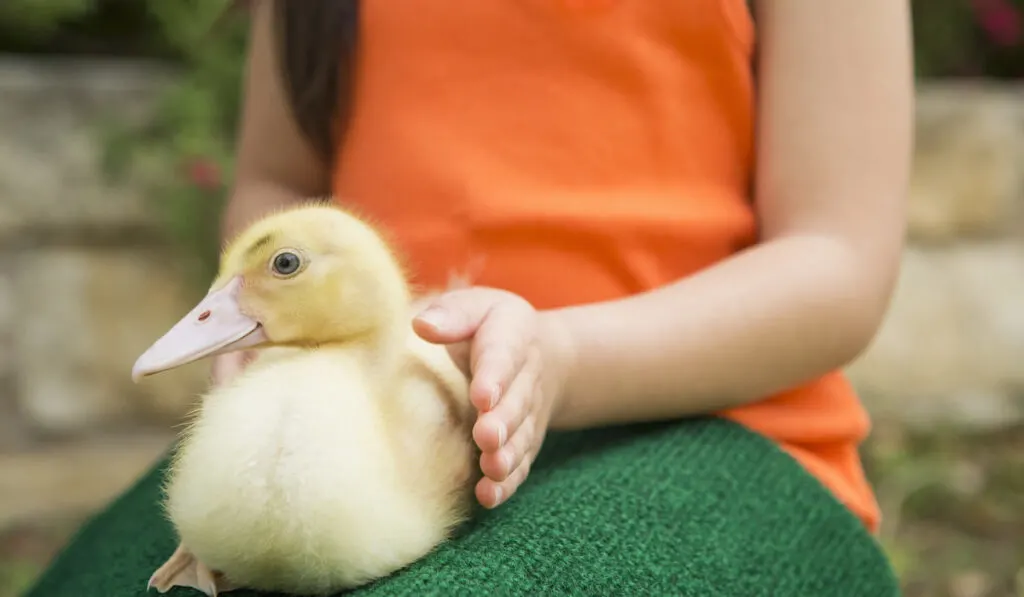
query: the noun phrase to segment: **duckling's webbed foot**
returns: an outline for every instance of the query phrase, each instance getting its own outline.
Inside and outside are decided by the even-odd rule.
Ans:
[[[191,588],[201,591],[210,597],[217,597],[218,593],[230,591],[234,589],[221,574],[212,571],[187,550],[183,544],[179,544],[176,550],[164,564],[153,573],[147,585],[147,589],[156,588],[159,593],[165,593],[175,586],[179,586]]]

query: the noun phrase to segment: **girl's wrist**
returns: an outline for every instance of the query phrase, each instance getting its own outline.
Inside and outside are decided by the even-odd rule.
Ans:
[[[571,326],[569,326],[559,310],[539,311],[539,330],[544,360],[543,377],[543,391],[549,398],[551,406],[550,413],[550,421],[556,422],[561,419],[561,414],[569,407],[567,399],[578,362],[578,350]]]

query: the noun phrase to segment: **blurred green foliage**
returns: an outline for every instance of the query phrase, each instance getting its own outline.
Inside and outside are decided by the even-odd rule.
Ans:
[[[1004,79],[1024,79],[1024,0],[912,0],[915,61],[918,78],[955,77],[982,77]]]
[[[205,284],[213,275],[217,259],[220,210],[231,178],[233,146],[240,102],[243,57],[247,39],[247,15],[240,2],[227,0],[0,0],[0,52],[89,55],[156,58],[173,64],[179,77],[159,101],[151,118],[141,127],[113,120],[101,128],[106,151],[103,166],[113,181],[131,180],[144,186],[154,209],[160,212],[172,238],[184,249],[197,254],[198,259],[185,259],[196,267],[196,280]]]
[[[233,146],[238,118],[242,80],[241,64],[247,37],[247,21],[245,12],[230,9],[234,5],[227,0],[148,0],[147,7],[161,37],[175,52],[175,59],[183,66],[180,78],[159,102],[153,118],[143,127],[129,127],[113,122],[106,134],[106,171],[115,179],[132,175],[135,165],[156,165],[159,172],[151,178],[148,190],[154,207],[162,212],[169,231],[182,247],[198,253],[196,276],[199,282],[206,283],[214,276],[219,248],[219,219],[232,169]]]
[[[199,279],[208,280],[216,264],[219,211],[230,180],[246,35],[246,2],[223,0],[0,0],[0,51],[103,54],[158,57],[180,66],[181,80],[164,96],[152,121],[145,127],[132,129],[115,122],[106,132],[108,173],[116,177],[133,175],[146,163],[164,172],[149,187],[154,206],[164,212],[169,231],[186,247],[199,253]],[[968,76],[1024,78],[1024,45],[1020,31],[1024,0],[912,0],[917,75],[921,78]]]
[[[233,146],[239,106],[243,58],[247,37],[247,13],[232,0],[0,0],[0,52],[156,58],[174,65],[178,78],[159,101],[151,118],[142,126],[132,126],[125,122],[107,122],[101,129],[106,150],[103,166],[113,181],[129,180],[144,186],[154,209],[159,210],[173,239],[184,249],[198,254],[199,259],[186,259],[197,266],[196,279],[204,284],[212,277],[217,259],[220,210],[231,177]]]
[[[68,21],[81,18],[90,14],[95,8],[95,2],[88,0],[5,0],[0,6],[0,22],[6,23],[17,24],[20,29],[30,31],[36,36],[44,36],[53,35],[62,25]]]
[[[173,56],[173,51],[160,33],[160,27],[151,17],[146,2],[135,0],[0,0],[0,52],[30,53],[34,54],[123,55],[169,58]]]

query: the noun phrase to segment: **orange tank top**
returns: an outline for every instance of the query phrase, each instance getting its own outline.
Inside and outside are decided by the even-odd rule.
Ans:
[[[754,83],[750,69],[755,31],[744,0],[449,0],[418,10],[400,0],[364,0],[362,10],[361,41],[352,119],[333,181],[335,197],[381,226],[403,255],[417,285],[443,286],[452,272],[473,269],[475,283],[514,290],[540,309],[614,299],[664,285],[719,261],[756,241],[755,216],[749,196],[753,166]],[[873,530],[880,523],[876,501],[862,471],[856,448],[869,430],[869,420],[845,378],[837,371],[805,386],[720,414],[772,439],[814,475]]]

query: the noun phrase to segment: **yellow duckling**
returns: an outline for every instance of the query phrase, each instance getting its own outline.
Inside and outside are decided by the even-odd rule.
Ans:
[[[241,375],[207,394],[174,455],[166,485],[166,510],[180,538],[180,546],[149,582],[162,593],[177,585],[196,588],[210,595],[238,588],[305,594],[323,594],[357,586],[396,571],[432,551],[468,514],[478,473],[467,380],[443,347],[426,343],[411,331],[415,305],[403,271],[388,246],[370,226],[336,207],[315,204],[274,214],[252,225],[224,250],[219,275],[206,298],[136,361],[134,379],[210,356],[244,348],[262,350]]]

